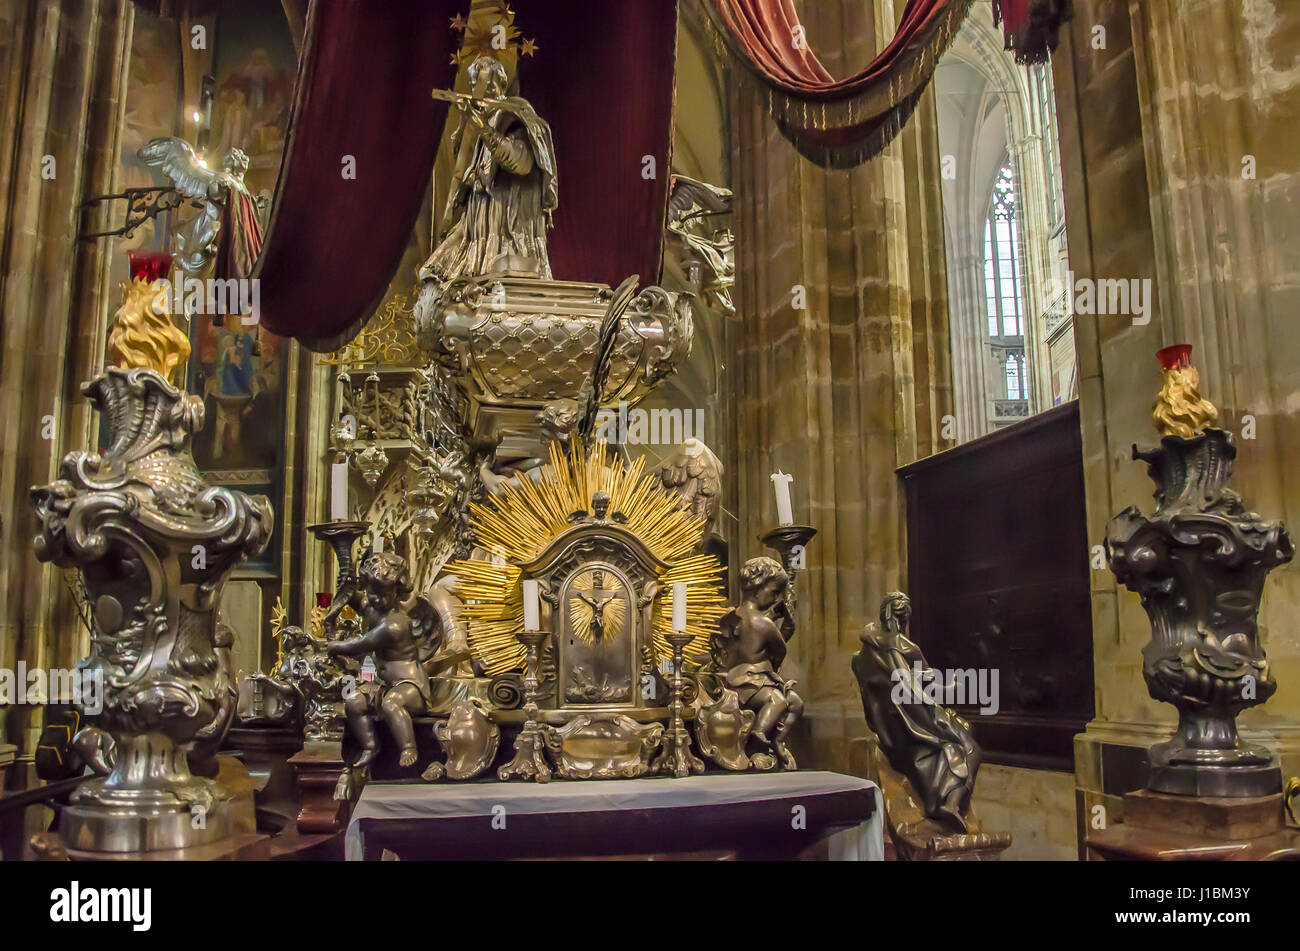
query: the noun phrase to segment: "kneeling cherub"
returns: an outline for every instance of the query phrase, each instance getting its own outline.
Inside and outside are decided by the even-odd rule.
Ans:
[[[786,770],[796,768],[795,760],[785,745],[789,731],[802,713],[804,703],[793,689],[794,681],[783,681],[778,672],[787,654],[787,643],[794,633],[794,622],[789,609],[788,594],[790,579],[780,564],[770,557],[760,556],[748,560],[740,570],[741,603],[723,614],[712,647],[714,662],[725,671],[723,682],[735,691],[742,706],[756,712],[752,734]]]
[[[424,662],[438,646],[441,628],[431,604],[425,598],[411,598],[413,589],[406,560],[392,551],[368,555],[358,569],[359,587],[348,600],[361,617],[367,633],[351,640],[332,640],[327,646],[328,654],[355,657],[373,656],[377,667],[375,682],[362,683],[345,699],[345,710],[350,728],[362,749],[352,768],[367,767],[378,753],[378,741],[371,715],[382,717],[399,748],[399,766],[406,767],[415,764],[418,754],[412,716],[427,713],[432,698]]]

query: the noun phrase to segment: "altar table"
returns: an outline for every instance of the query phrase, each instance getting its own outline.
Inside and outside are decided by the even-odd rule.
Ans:
[[[791,859],[809,855],[844,860],[883,860],[883,813],[879,789],[867,780],[827,771],[796,771],[588,781],[435,783],[407,782],[367,784],[356,804],[345,838],[347,860],[379,860],[385,851],[402,860],[519,859],[627,857],[684,858]]]

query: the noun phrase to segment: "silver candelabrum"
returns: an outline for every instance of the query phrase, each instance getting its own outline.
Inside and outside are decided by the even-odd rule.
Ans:
[[[79,663],[80,676],[103,680],[102,712],[82,710],[106,748],[110,771],[77,787],[62,818],[61,833],[69,848],[91,851],[148,851],[189,847],[222,839],[232,832],[229,793],[216,782],[191,774],[186,754],[212,755],[233,718],[237,699],[228,632],[219,630],[217,614],[224,583],[237,563],[264,550],[271,537],[274,516],[267,498],[209,485],[197,469],[189,447],[193,434],[203,427],[204,407],[201,398],[182,392],[153,369],[110,367],[81,389],[108,421],[111,442],[104,453],[75,451],[64,456],[58,481],[31,490],[40,529],[34,541],[37,558],[81,572],[92,628],[90,654]]]

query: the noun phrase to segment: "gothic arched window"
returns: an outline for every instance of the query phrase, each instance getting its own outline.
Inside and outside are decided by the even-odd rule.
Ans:
[[[985,282],[988,324],[990,337],[1024,335],[1021,283],[1020,243],[1015,188],[1011,165],[1008,161],[1002,168],[993,186],[985,225],[984,248]]]
[[[1027,390],[1024,377],[1024,358],[1023,354],[1012,352],[1007,355],[1005,366],[1006,374],[1006,398],[1010,400],[1022,400],[1027,398]]]

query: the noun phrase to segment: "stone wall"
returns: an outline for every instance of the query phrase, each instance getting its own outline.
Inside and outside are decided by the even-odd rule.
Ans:
[[[988,831],[1012,833],[1012,844],[1003,855],[1003,860],[1029,860],[1072,861],[1078,857],[1074,800],[1074,779],[1072,774],[1049,770],[1024,769],[987,763],[981,766],[972,802],[975,812]]]
[[[104,318],[111,296],[107,244],[78,242],[79,206],[87,197],[117,191],[118,154],[133,17],[130,0],[42,0],[5,6],[0,13],[0,117],[9,145],[0,156],[0,375],[0,430],[5,434],[0,456],[0,667],[13,667],[20,659],[30,667],[68,667],[86,651],[87,637],[57,569],[37,562],[31,550],[35,524],[28,488],[51,481],[65,451],[95,444],[92,412],[78,390],[102,365]],[[5,713],[4,734],[31,756],[34,707],[18,706]]]
[[[732,181],[736,183],[737,299],[740,319],[728,324],[729,413],[736,462],[728,476],[727,499],[734,499],[740,523],[731,552],[735,563],[762,553],[757,537],[777,524],[770,474],[779,468],[793,475],[794,517],[820,531],[808,548],[808,570],[800,573],[798,630],[783,674],[796,679],[807,704],[805,743],[816,765],[844,769],[847,739],[866,730],[848,662],[864,623],[875,617],[881,597],[905,579],[901,502],[894,469],[936,449],[938,421],[952,410],[937,139],[933,98],[928,92],[904,132],[881,156],[852,170],[826,171],[801,157],[779,133],[760,96],[746,82],[731,83]],[[894,30],[901,4],[838,2],[802,6],[810,45],[834,75],[846,75],[864,66]]]
[[[1239,451],[1234,484],[1254,511],[1298,525],[1300,484],[1290,464],[1300,446],[1300,339],[1292,330],[1300,289],[1297,223],[1300,219],[1300,125],[1299,7],[1262,0],[1130,0],[1076,0],[1075,17],[1054,59],[1070,257],[1076,278],[1151,279],[1155,305],[1147,325],[1120,316],[1076,317],[1089,536],[1100,545],[1109,518],[1129,503],[1148,508],[1152,488],[1142,465],[1131,461],[1130,446],[1156,442],[1149,411],[1160,381],[1154,351],[1171,343],[1190,342],[1205,396],[1219,407],[1221,425],[1236,432]],[[1097,718],[1076,743],[1076,775],[1084,807],[1097,801],[1115,805],[1122,785],[1138,781],[1123,751],[1143,749],[1175,722],[1173,710],[1150,699],[1141,676],[1141,648],[1149,636],[1149,624],[1136,596],[1117,587],[1108,570],[1093,572],[1093,614]],[[1243,732],[1253,732],[1283,752],[1283,770],[1295,774],[1300,694],[1300,633],[1293,622],[1300,602],[1300,575],[1294,565],[1275,571],[1265,589],[1259,628],[1281,688],[1273,700],[1241,717]]]

